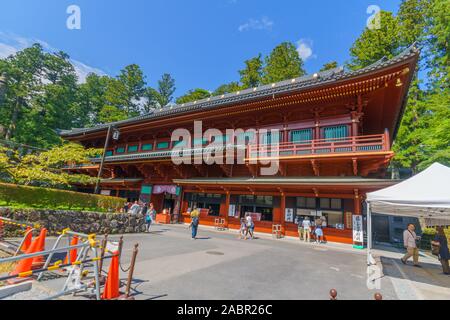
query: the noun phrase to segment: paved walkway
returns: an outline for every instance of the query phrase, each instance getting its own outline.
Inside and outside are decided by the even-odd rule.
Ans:
[[[420,252],[420,256],[419,261],[422,268],[413,267],[411,260],[406,266],[399,260],[405,253],[397,249],[388,247],[383,250],[374,250],[374,255],[380,256],[384,275],[391,280],[397,295],[399,299],[428,300],[450,300],[450,276],[443,274],[440,262],[438,261],[437,257]]]
[[[381,257],[384,275],[380,280],[380,289],[368,290],[367,283],[366,251],[355,249],[349,245],[332,243],[324,244],[306,243],[294,238],[273,239],[269,234],[256,234],[257,240],[239,240],[237,231],[217,231],[210,227],[199,226],[199,240],[190,240],[190,230],[184,225],[153,225],[151,233],[124,235],[125,242],[122,259],[123,268],[128,266],[135,243],[139,243],[139,251],[132,289],[132,293],[136,299],[186,299],[190,300],[209,299],[219,300],[226,299],[260,299],[264,300],[277,299],[329,299],[329,290],[334,287],[338,292],[338,298],[344,300],[373,299],[374,292],[380,292],[385,300],[450,298],[449,291],[450,285],[449,278],[441,274],[439,262],[435,258],[422,256],[421,260],[426,268],[420,269],[402,265],[399,261],[400,252],[381,250],[373,252]],[[62,287],[64,277],[41,283],[35,289],[43,293],[43,286],[50,291],[55,291]],[[83,296],[69,296],[65,299],[87,299]],[[127,274],[121,271],[121,279],[125,281]],[[50,238],[48,246],[55,240]],[[118,236],[109,237],[117,240]],[[104,271],[109,267],[105,264]]]

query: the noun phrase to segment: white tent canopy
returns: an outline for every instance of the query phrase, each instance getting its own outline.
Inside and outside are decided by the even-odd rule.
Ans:
[[[436,162],[427,169],[411,178],[393,186],[374,192],[367,194],[367,198],[368,250],[370,259],[371,237],[371,211],[376,212],[378,214],[386,214],[390,215],[423,218],[427,224],[450,224],[450,168]]]
[[[407,216],[422,218],[430,217],[450,219],[450,168],[438,163],[435,163],[427,169],[411,178],[393,186],[374,192],[367,194],[367,202],[370,202],[372,211],[381,214],[385,214]]]

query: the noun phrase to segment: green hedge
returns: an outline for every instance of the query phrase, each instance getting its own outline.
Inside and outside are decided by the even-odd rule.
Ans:
[[[67,209],[93,211],[104,211],[117,210],[122,207],[126,200],[122,198],[84,193],[62,190],[37,187],[32,187],[19,185],[0,183],[0,205],[16,207],[38,208],[49,209]]]

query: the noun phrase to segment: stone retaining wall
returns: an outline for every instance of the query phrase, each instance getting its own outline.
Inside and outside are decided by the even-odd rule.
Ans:
[[[111,234],[137,233],[145,231],[145,221],[144,216],[140,214],[132,216],[128,214],[116,213],[108,213],[88,212],[57,210],[31,209],[13,209],[0,207],[0,216],[20,221],[24,221],[32,223],[37,223],[46,228],[49,236],[55,236],[65,228],[69,228],[73,231],[89,234],[92,233],[102,234],[106,233]],[[5,225],[5,237],[23,236],[23,231],[22,233],[18,227]]]

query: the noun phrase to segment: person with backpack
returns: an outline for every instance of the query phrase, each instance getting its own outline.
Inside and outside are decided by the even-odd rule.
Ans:
[[[195,205],[190,215],[191,219],[190,227],[192,231],[192,239],[195,240],[197,235],[198,228],[199,222],[199,216],[200,214],[196,206]]]

